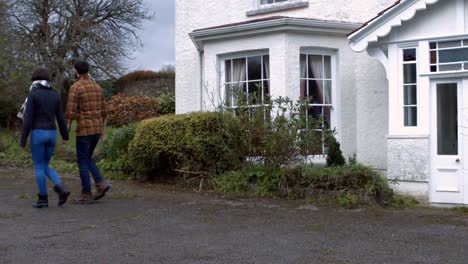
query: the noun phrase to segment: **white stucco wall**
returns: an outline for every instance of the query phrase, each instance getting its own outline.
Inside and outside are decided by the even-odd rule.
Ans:
[[[319,19],[350,22],[364,22],[371,18],[386,7],[392,4],[395,0],[308,0],[309,4],[308,8],[289,10],[251,17],[246,17],[246,12],[256,9],[259,0],[219,0],[215,1],[201,0],[176,0],[176,67],[177,71],[176,80],[176,113],[182,113],[200,110],[201,105],[200,100],[200,63],[198,53],[188,34],[194,30],[208,27],[249,20],[265,17],[281,15],[286,16]]]
[[[386,140],[388,132],[388,97],[385,73],[382,65],[365,53],[357,54],[352,51],[345,36],[336,36],[285,32],[268,34],[257,36],[206,42],[202,55],[198,52],[188,34],[197,29],[277,15],[349,22],[363,22],[373,17],[380,11],[394,2],[394,0],[309,0],[309,8],[304,8],[251,17],[246,17],[246,12],[256,9],[256,0],[229,0],[211,1],[195,0],[191,1],[176,0],[176,113],[183,113],[210,108],[220,88],[220,56],[227,53],[267,50],[270,55],[271,90],[272,96],[279,95],[294,98],[299,97],[299,52],[301,47],[329,48],[336,50],[337,68],[337,102],[336,122],[338,134],[345,156],[357,154],[359,160],[380,170],[387,169]],[[200,58],[203,62],[203,74],[200,74]]]

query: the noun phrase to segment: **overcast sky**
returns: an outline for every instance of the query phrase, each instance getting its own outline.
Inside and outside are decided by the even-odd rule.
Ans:
[[[175,7],[174,0],[144,0],[145,5],[155,14],[155,20],[144,22],[143,29],[139,34],[144,46],[140,51],[133,54],[132,59],[128,62],[127,67],[129,71],[140,70],[159,70],[162,65],[167,64],[175,64],[175,13]]]

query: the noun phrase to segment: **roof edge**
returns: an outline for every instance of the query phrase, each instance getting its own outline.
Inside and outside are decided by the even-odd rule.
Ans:
[[[367,49],[367,48],[371,42],[378,42],[379,38],[387,36],[390,34],[393,28],[401,26],[403,22],[413,19],[418,11],[427,10],[428,6],[436,3],[440,0],[404,0],[402,1],[398,1],[394,4],[383,11],[379,13],[379,15],[363,25],[362,27],[351,33],[348,37],[352,49],[357,52],[361,52]]]
[[[270,32],[275,31],[293,30],[300,31],[309,31],[335,34],[346,35],[351,31],[356,29],[361,25],[357,23],[353,23],[334,21],[317,20],[313,19],[288,17],[273,17],[275,18],[264,20],[252,20],[241,23],[231,24],[192,31],[189,35],[200,50],[203,41],[223,38],[231,36],[240,36]]]

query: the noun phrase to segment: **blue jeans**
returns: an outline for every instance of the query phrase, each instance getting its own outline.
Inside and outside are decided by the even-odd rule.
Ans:
[[[94,134],[96,135],[82,136],[76,136],[76,146],[77,160],[82,187],[82,194],[91,194],[91,188],[90,171],[94,179],[94,182],[97,184],[103,181],[103,177],[100,172],[93,159],[92,160],[93,153],[99,141],[101,134]]]
[[[58,174],[51,168],[49,166],[50,161],[53,155],[56,143],[57,135],[56,130],[32,130],[30,144],[32,157],[34,164],[37,183],[39,190],[39,194],[43,195],[47,195],[47,187],[46,176],[56,185],[62,186],[61,180]]]

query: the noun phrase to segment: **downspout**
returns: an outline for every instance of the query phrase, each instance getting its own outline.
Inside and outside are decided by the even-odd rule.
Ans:
[[[199,61],[200,77],[199,75],[200,81],[200,96],[199,100],[200,106],[200,111],[203,111],[203,76],[204,68],[203,59],[204,51],[200,49],[198,49],[199,57]]]

